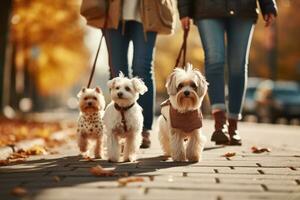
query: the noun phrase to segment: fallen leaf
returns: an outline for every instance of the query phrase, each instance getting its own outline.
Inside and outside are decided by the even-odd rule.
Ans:
[[[15,152],[7,158],[10,160],[19,159],[24,159],[28,157],[28,156],[24,150],[20,150],[17,152]]]
[[[61,180],[59,176],[53,176],[53,180],[56,182],[60,182]]]
[[[64,140],[48,139],[46,139],[46,143],[47,147],[51,148],[58,147],[66,143],[66,141]]]
[[[150,181],[154,181],[154,176],[152,175],[150,175],[148,176]]]
[[[235,156],[237,154],[234,152],[228,152],[223,155],[222,156],[227,158]]]
[[[44,147],[40,146],[35,146],[29,149],[25,152],[27,155],[43,155],[47,154],[47,152]]]
[[[0,160],[0,166],[8,165],[10,163],[8,159],[6,160]]]
[[[125,177],[127,178],[122,178],[118,179],[118,182],[119,186],[125,186],[129,183],[134,182],[144,182],[144,178],[142,177]]]
[[[88,156],[83,157],[84,160],[90,162],[95,162],[95,159],[92,158]]]
[[[11,192],[12,195],[20,197],[27,195],[28,191],[24,188],[22,187],[16,187],[12,189]]]
[[[251,148],[252,153],[260,153],[267,152],[271,152],[271,149],[269,148],[261,148],[254,146],[252,147]]]
[[[96,165],[98,166],[92,167],[90,168],[89,172],[95,176],[105,176],[103,177],[110,176],[114,176],[115,174],[113,170],[107,170],[100,166],[100,165]]]

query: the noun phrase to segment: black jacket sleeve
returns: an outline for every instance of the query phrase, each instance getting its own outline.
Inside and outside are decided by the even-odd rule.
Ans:
[[[192,4],[192,0],[178,0],[177,7],[178,7],[179,15],[180,19],[186,17],[192,17],[191,9],[192,5],[190,4]]]
[[[275,0],[259,0],[260,7],[263,15],[272,13],[273,14],[276,16],[277,16],[277,6]]]

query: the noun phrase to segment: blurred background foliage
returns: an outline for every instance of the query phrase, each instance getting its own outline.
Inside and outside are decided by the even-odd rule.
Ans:
[[[11,41],[12,45],[15,50],[14,60],[17,73],[21,73],[27,69],[34,81],[40,94],[46,96],[63,92],[68,90],[77,82],[83,72],[87,70],[89,53],[84,44],[84,28],[80,22],[79,9],[79,1],[44,0],[14,0],[13,11],[11,21]]]

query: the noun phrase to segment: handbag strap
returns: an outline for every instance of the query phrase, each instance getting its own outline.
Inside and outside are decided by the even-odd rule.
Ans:
[[[98,47],[95,58],[93,64],[90,74],[87,86],[87,88],[90,88],[91,83],[95,72],[96,66],[97,61],[101,47],[104,36],[104,32],[103,30],[106,29],[108,21],[108,13],[107,11],[105,18],[104,26],[103,26],[102,33]],[[110,58],[110,55],[109,56]]]
[[[176,59],[176,62],[174,68],[179,67],[179,63],[182,56],[183,58],[182,68],[184,66],[186,62],[186,58],[187,44],[187,40],[189,32],[189,28],[186,28],[184,29],[183,40],[180,50]]]

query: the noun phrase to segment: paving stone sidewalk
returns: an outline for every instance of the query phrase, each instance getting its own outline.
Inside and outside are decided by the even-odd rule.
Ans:
[[[166,161],[161,157],[162,153],[157,138],[157,133],[153,133],[152,137],[153,144],[151,149],[140,150],[140,159],[134,163],[122,163],[116,164],[101,160],[90,162],[82,160],[78,155],[75,140],[57,149],[59,154],[32,157],[27,162],[14,165],[0,167],[0,200],[26,199],[47,200],[108,199],[126,200],[137,199],[185,199],[225,200],[239,199],[300,200],[300,127],[293,126],[241,123],[240,129],[244,144],[242,147],[229,147],[215,146],[208,141],[203,156],[203,160],[198,163],[176,163],[169,160]],[[119,186],[117,177],[96,177],[89,173],[89,168],[97,165],[114,170],[119,173],[126,173],[130,176],[144,176],[144,182],[138,182],[130,183],[123,187]],[[17,186],[23,186],[29,194],[21,198],[10,195],[11,189]],[[268,147],[272,149],[271,153],[253,154],[250,148],[254,146]],[[204,120],[204,133],[209,139],[212,131],[213,123],[209,120]],[[229,158],[221,157],[227,152],[236,152],[236,156]]]

